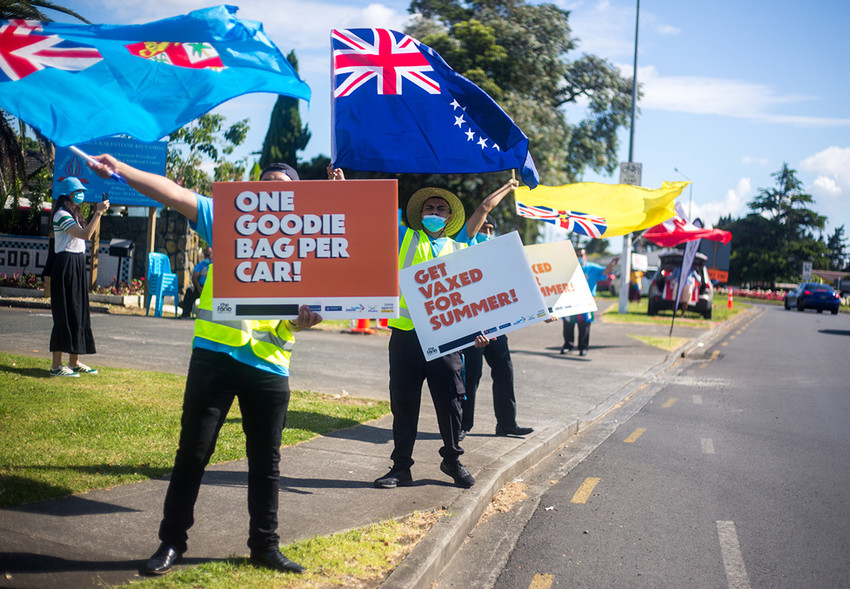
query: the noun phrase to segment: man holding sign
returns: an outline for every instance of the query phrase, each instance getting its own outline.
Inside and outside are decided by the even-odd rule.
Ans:
[[[412,484],[412,453],[417,435],[423,381],[427,381],[436,412],[440,433],[444,444],[439,452],[443,459],[440,466],[441,471],[451,477],[457,486],[469,489],[476,480],[461,463],[459,457],[463,452],[458,443],[461,426],[461,399],[465,391],[462,378],[462,358],[459,350],[430,361],[426,360],[403,295],[400,299],[400,317],[388,321],[391,332],[389,347],[390,396],[393,424],[394,449],[391,455],[393,465],[388,473],[373,482],[377,488],[393,488]],[[406,207],[408,227],[399,225],[399,241],[398,264],[399,270],[439,257],[447,256],[465,246],[447,237],[458,232],[464,223],[465,213],[461,201],[451,192],[438,188],[422,188],[411,196]],[[331,179],[344,180],[342,169],[328,167],[328,174]],[[476,346],[487,346],[487,338],[481,334],[476,340]]]
[[[249,546],[252,561],[279,571],[302,572],[304,568],[285,557],[279,550],[278,517],[280,443],[290,396],[288,376],[291,351],[294,343],[293,333],[316,325],[323,319],[304,304],[294,320],[215,321],[212,316],[214,265],[211,265],[201,294],[193,341],[193,350],[185,389],[179,446],[165,501],[159,533],[160,547],[147,562],[146,573],[158,575],[169,572],[187,549],[188,529],[194,524],[193,513],[204,470],[214,450],[217,437],[234,399],[238,398],[246,440],[248,471]],[[165,177],[139,170],[108,155],[94,157],[90,164],[100,177],[107,178],[116,173],[137,191],[182,213],[208,244],[213,245],[213,201],[178,185]],[[288,181],[299,179],[293,171],[271,179]]]

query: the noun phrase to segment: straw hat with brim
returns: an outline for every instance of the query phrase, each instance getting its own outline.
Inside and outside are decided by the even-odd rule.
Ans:
[[[451,217],[447,222],[445,230],[446,235],[453,235],[460,231],[464,224],[465,220],[465,213],[463,205],[456,195],[444,189],[433,187],[426,187],[415,192],[410,198],[406,206],[406,210],[408,225],[411,229],[419,230],[423,229],[422,218],[422,207],[425,201],[433,197],[438,197],[443,199],[451,206]]]

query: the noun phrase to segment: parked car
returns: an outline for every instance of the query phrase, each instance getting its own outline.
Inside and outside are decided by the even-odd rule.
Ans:
[[[615,296],[616,296],[616,285],[617,277],[614,273],[610,273],[612,274],[605,275],[601,280],[597,281],[596,290],[597,293],[608,292]]]
[[[798,294],[801,285],[787,291],[784,297],[784,306],[785,310],[791,310],[792,308],[796,308]]]
[[[657,315],[660,310],[672,310],[675,305],[675,301],[678,284],[678,271],[681,267],[683,254],[680,250],[674,250],[660,254],[660,264],[647,292],[648,302],[647,315]],[[706,266],[707,256],[701,253],[696,253],[693,263],[692,268],[696,276],[688,303],[687,309],[701,314],[705,319],[710,319],[712,315],[712,306],[714,291],[714,286],[710,280]]]
[[[649,266],[647,270],[641,278],[641,295],[646,296],[648,292],[651,282],[657,271],[657,266]],[[619,290],[619,274],[613,274],[608,277],[610,279],[605,281],[608,285],[608,290],[612,296],[618,296]],[[598,283],[600,289],[603,280]]]
[[[789,302],[786,302],[786,309],[796,305],[796,309],[801,312],[807,309],[814,309],[821,314],[824,310],[828,310],[833,314],[838,314],[840,303],[840,298],[837,292],[828,284],[810,283],[802,283],[796,290],[796,298],[793,305]]]
[[[647,270],[644,274],[641,279],[641,293],[645,296],[649,291],[650,286],[653,279],[654,279],[658,269],[656,266],[649,266]]]

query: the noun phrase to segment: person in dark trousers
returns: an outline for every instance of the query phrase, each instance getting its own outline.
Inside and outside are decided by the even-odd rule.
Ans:
[[[523,436],[533,433],[533,428],[519,426],[516,421],[517,410],[514,388],[514,374],[507,335],[499,335],[483,348],[470,347],[463,350],[466,393],[462,401],[462,415],[460,439],[463,440],[474,425],[474,418],[476,397],[485,359],[490,368],[493,382],[492,391],[494,410],[497,422],[495,432],[496,436]],[[518,185],[517,180],[511,180],[484,199],[470,217],[456,239],[472,245],[490,240],[495,236],[496,222],[489,214],[502,199],[513,191]]]
[[[192,285],[187,289],[181,306],[183,310],[181,318],[191,318],[195,302],[201,295],[208,272],[208,269],[212,262],[212,247],[206,246],[203,250],[204,259],[195,265],[192,274]]]
[[[52,377],[78,377],[82,374],[95,375],[98,371],[80,362],[79,356],[97,353],[91,326],[85,253],[86,240],[91,239],[99,225],[101,217],[109,207],[108,201],[99,202],[91,219],[87,222],[83,219],[80,209],[86,190],[77,177],[67,177],[59,183],[57,200],[54,204],[52,219],[54,253],[51,266],[51,309],[53,324],[49,346],[52,356],[52,364],[48,374]],[[62,364],[62,353],[69,354],[68,366]]]
[[[564,342],[559,354],[570,353],[574,348],[574,327],[578,325],[578,348],[580,357],[587,355],[589,346],[590,327],[594,320],[596,315],[592,312],[562,318]],[[604,267],[598,264],[588,262],[585,248],[579,248],[578,257],[592,296],[596,296],[597,282],[610,273],[619,261],[619,257],[615,257]]]
[[[295,320],[269,320],[216,321],[212,314],[214,268],[212,264],[200,299],[191,359],[184,396],[180,438],[173,471],[166,495],[159,531],[160,546],[147,562],[144,572],[155,575],[168,573],[187,550],[188,531],[194,523],[194,509],[204,471],[213,453],[216,440],[235,398],[239,403],[246,440],[248,471],[249,548],[251,561],[278,571],[301,573],[305,568],[283,556],[279,548],[278,521],[280,444],[290,398],[289,367],[295,332],[314,326],[322,319],[303,304]],[[183,213],[207,243],[212,245],[213,208],[211,199],[184,188],[164,177],[138,170],[108,155],[94,156],[100,165],[90,164],[101,177],[108,178],[114,170],[136,191]],[[298,180],[293,170],[285,180]]]
[[[391,409],[393,417],[393,436],[394,448],[391,454],[393,464],[388,473],[374,481],[374,486],[380,488],[392,488],[412,484],[413,450],[417,434],[423,382],[427,381],[436,414],[443,446],[439,451],[442,458],[440,469],[460,487],[468,488],[475,484],[475,479],[460,461],[463,450],[458,443],[461,426],[461,398],[464,393],[462,374],[462,358],[460,352],[453,352],[430,361],[426,361],[403,295],[400,299],[400,317],[388,320],[391,331],[389,346],[389,381]],[[406,208],[408,227],[399,224],[399,269],[451,254],[466,246],[448,238],[463,226],[465,215],[462,203],[455,195],[444,189],[427,187],[418,190],[409,198]],[[328,166],[329,179],[345,180],[342,170]],[[488,339],[481,334],[475,341],[478,346],[487,346]]]

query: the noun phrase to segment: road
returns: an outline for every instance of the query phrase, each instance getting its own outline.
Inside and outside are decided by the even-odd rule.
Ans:
[[[700,359],[682,363],[678,374],[642,393],[523,478],[529,498],[515,505],[511,513],[494,516],[480,524],[446,570],[438,587],[495,587],[499,589],[569,587],[850,587],[850,476],[846,458],[850,452],[850,374],[847,347],[850,342],[850,316],[791,312],[768,306],[764,314],[729,335]]]

